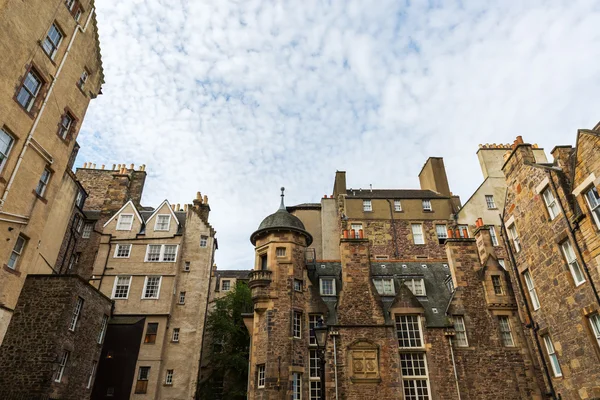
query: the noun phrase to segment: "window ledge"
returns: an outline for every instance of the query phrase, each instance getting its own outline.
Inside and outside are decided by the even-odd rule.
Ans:
[[[10,268],[7,264],[4,264],[3,267],[4,270],[10,273],[19,277],[21,276],[21,272],[15,269]]]
[[[38,194],[35,190],[35,189],[31,191],[37,199],[38,198],[42,203],[47,204],[48,202],[48,200],[44,197]]]

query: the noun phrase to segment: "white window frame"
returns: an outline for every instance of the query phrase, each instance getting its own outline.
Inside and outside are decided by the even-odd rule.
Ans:
[[[301,311],[293,310],[292,313],[292,334],[293,338],[297,339],[301,339],[302,337],[302,322],[303,314]]]
[[[117,222],[116,229],[116,230],[121,231],[131,231],[134,219],[135,219],[134,214],[130,213],[126,213],[124,214],[120,214]],[[128,225],[123,224],[123,217],[131,217],[131,221],[129,222],[128,227],[124,227]]]
[[[550,335],[547,334],[543,336],[544,342],[551,367],[554,377],[561,377],[563,376],[559,361]]]
[[[583,270],[579,264],[572,245],[570,241],[566,239],[566,241],[560,244],[562,251],[567,262],[576,287],[581,285],[586,282],[585,275]],[[581,277],[578,277],[578,272]]]
[[[372,200],[368,199],[364,199],[366,200],[363,200],[363,212],[372,212],[373,210],[372,204]]]
[[[422,201],[422,205],[423,211],[432,211],[432,207],[431,200],[429,199],[423,199]]]
[[[3,140],[0,141],[6,144],[6,151],[0,151],[0,172],[4,167],[5,165],[13,146],[15,140],[13,136],[4,129],[0,128],[0,137],[1,135]]]
[[[172,386],[173,384],[174,370],[172,369],[168,369],[166,370],[165,381],[165,385],[167,385]]]
[[[60,359],[58,368],[55,373],[55,375],[54,382],[59,383],[62,381],[62,377],[63,377],[70,354],[71,353],[67,350],[63,350],[63,351],[62,355]]]
[[[258,364],[257,367],[257,388],[261,389],[265,387],[266,375],[266,365],[264,364]]]
[[[589,322],[592,329],[592,331],[596,339],[596,343],[600,348],[600,314],[596,313],[594,313],[588,317]]]
[[[172,338],[172,342],[179,342],[180,334],[180,328],[175,328],[173,329]]]
[[[600,228],[600,200],[595,198],[597,197],[593,193],[598,194],[598,189],[593,186],[584,192],[585,200],[588,206],[596,225],[599,230]],[[593,205],[590,199],[590,194],[593,195],[597,204]]]
[[[86,389],[90,389],[92,385],[95,372],[97,364],[97,361],[93,361],[92,364],[92,368],[89,375],[88,382],[87,381]]]
[[[515,347],[514,337],[512,333],[512,328],[509,316],[505,315],[498,315],[498,321],[500,333],[501,342],[504,347]],[[510,338],[510,344],[506,339],[507,337]],[[507,324],[502,324],[504,320]],[[505,335],[508,334],[508,336]]]
[[[76,0],[66,0],[65,3],[69,11],[72,11],[74,6],[76,2]]]
[[[519,237],[518,232],[516,228],[516,226],[513,222],[508,228],[508,231],[513,242],[513,245],[515,249],[515,252],[518,253],[521,251],[521,246]]]
[[[66,112],[61,118],[61,120],[59,128],[59,136],[63,139],[67,139],[67,137],[70,131],[72,126],[75,119],[74,118],[70,113]],[[65,121],[67,121],[67,123],[65,126]]]
[[[94,223],[88,223],[90,222],[86,223],[85,222],[82,233],[82,238],[90,238],[91,236],[91,234],[94,228]]]
[[[88,71],[85,69],[84,69],[78,81],[78,87],[82,90],[84,90],[85,85],[88,79],[89,75]]]
[[[284,247],[276,247],[276,257],[280,258],[285,257],[286,257],[286,248]]]
[[[489,228],[491,240],[493,246],[499,246],[498,238],[496,234],[495,228],[494,226],[490,226]]]
[[[408,353],[400,353],[400,360],[404,356],[412,358],[410,365],[415,366],[415,357],[422,358],[425,372],[425,375],[402,375],[402,368],[400,368],[400,372],[402,381],[403,395],[404,395],[403,399],[410,400],[431,400],[431,392],[429,382],[428,373],[427,356],[425,352],[412,352]],[[427,391],[427,395],[419,394],[417,386],[417,382],[420,382],[425,380],[425,387]],[[413,384],[410,388],[418,393],[414,396],[410,396],[406,393],[407,389],[407,384],[411,381]]]
[[[550,221],[554,220],[560,213],[560,208],[556,199],[554,195],[549,186],[547,186],[542,192],[542,197],[545,204],[550,217]]]
[[[128,296],[130,292],[131,284],[132,280],[132,276],[128,275],[119,275],[115,276],[112,294],[111,297],[113,299],[128,299]],[[128,277],[127,286],[127,293],[125,297],[115,297],[117,286],[125,286],[125,284],[123,284],[119,285],[118,283],[120,278],[127,279]]]
[[[187,261],[186,262],[185,260],[184,265],[183,271],[186,272],[190,272],[191,268],[191,262]]]
[[[180,291],[179,294],[179,299],[178,304],[183,305],[181,304],[185,304],[186,291]]]
[[[120,243],[115,246],[115,252],[113,258],[130,258],[132,246],[132,244],[122,244]],[[119,256],[119,250],[126,248],[127,248],[127,255],[125,256]]]
[[[55,22],[53,22],[42,42],[42,47],[45,53],[49,56],[51,60],[54,60],[60,46],[65,36],[63,32],[59,28]],[[50,36],[50,34],[53,29],[59,34],[58,41],[56,44]]]
[[[7,265],[10,268],[14,270],[17,268],[19,261],[27,243],[27,239],[23,236],[19,235],[16,240],[8,260]],[[20,248],[16,249],[20,242]]]
[[[399,349],[421,349],[425,348],[421,319],[421,315],[407,314],[396,314],[394,320],[395,328]],[[414,329],[414,324],[416,324],[419,330],[411,329],[411,327],[406,331],[407,335],[400,338],[400,332],[403,332],[398,328],[407,325],[412,324]],[[407,340],[410,346],[405,346],[401,345],[400,341],[406,342]],[[411,345],[412,340],[416,343],[419,342],[419,345]],[[414,336],[417,331],[418,333],[418,337]]]
[[[315,336],[313,334],[313,330],[317,325],[319,318],[323,318],[323,314],[309,314],[308,330],[309,332],[309,346],[316,346],[317,344]]]
[[[354,237],[355,239],[359,239],[360,237],[360,230],[363,230],[363,226],[362,223],[352,223],[351,226],[351,230],[354,230]]]
[[[423,231],[423,225],[421,224],[411,224],[411,230],[413,238],[413,243],[416,245],[424,245],[425,243],[425,239]],[[415,227],[418,227],[419,232],[415,232]],[[418,237],[420,237],[420,241],[417,240]]]
[[[158,275],[151,275],[149,276],[145,276],[144,285],[143,287],[141,299],[146,300],[154,300],[159,299],[160,295],[160,291],[162,282],[162,276]],[[146,294],[149,278],[158,278],[158,287],[156,293],[156,297],[147,297]]]
[[[179,244],[148,244],[146,250],[146,254],[144,260],[144,262],[175,262],[177,261]],[[157,261],[151,260],[150,261],[148,257],[150,253],[149,251],[151,247],[152,246],[160,246],[159,258]],[[176,247],[174,260],[164,260],[166,246],[174,246]]]
[[[46,191],[52,175],[52,172],[46,167],[41,175],[37,185],[35,190],[38,195],[38,196],[43,197]]]
[[[69,331],[75,331],[82,309],[84,301],[84,299],[80,297],[78,297],[74,308],[73,311],[72,317],[69,326]]]
[[[169,214],[158,214],[157,213],[155,222],[154,231],[169,231],[170,229],[171,215]],[[167,218],[166,224],[166,228],[163,228],[159,227],[159,220],[162,218]],[[161,224],[162,225],[165,223]]]
[[[436,232],[436,236],[439,243],[442,239],[445,242],[448,238],[447,225],[443,224],[436,224],[435,226]]]
[[[208,236],[202,235],[200,239],[200,247],[204,248],[207,247],[208,241]]]
[[[221,280],[221,291],[222,291],[226,292],[231,290],[231,280],[227,279],[223,280]],[[226,289],[225,284],[227,284],[227,288]]]
[[[396,199],[395,201],[394,199],[394,211],[397,212],[402,212],[402,205],[401,200]]]
[[[302,374],[298,372],[292,372],[292,400],[302,400]]]
[[[455,333],[456,333],[455,338],[456,338],[455,342],[458,347],[468,347],[468,339],[464,317],[460,315],[454,315],[453,318],[453,322]]]
[[[468,225],[458,225],[459,235],[460,237],[465,238],[470,238],[469,229],[468,230]]]
[[[319,353],[317,348],[313,348],[309,349],[309,378],[310,380],[315,379],[319,379],[320,377],[320,362]]]
[[[321,296],[336,296],[337,293],[336,288],[336,281],[334,277],[321,277],[319,280],[320,292]],[[332,283],[332,293],[325,294],[324,291],[324,281],[331,281]]]
[[[104,340],[108,324],[109,317],[107,315],[103,315],[103,318],[101,324],[101,328],[97,338],[97,342],[98,344],[102,344]]]
[[[540,304],[535,287],[535,285],[533,279],[529,270],[524,270],[523,275],[529,295],[534,311],[539,309],[540,308]]]
[[[26,111],[30,112],[32,108],[36,101],[40,91],[44,84],[42,80],[41,76],[38,71],[33,68],[31,68],[27,73],[25,77],[17,95],[17,101]],[[33,92],[27,84],[32,82],[37,84]],[[23,92],[27,97],[25,105],[21,101]]]
[[[404,282],[404,283],[410,290],[413,294],[413,295],[421,297],[422,296],[427,296],[426,291],[425,282],[423,278],[407,278]],[[418,281],[418,285],[416,284]]]
[[[375,287],[379,294],[385,296],[395,295],[394,279],[391,277],[376,277],[372,279],[372,280]],[[385,286],[387,282],[387,287]]]
[[[485,195],[485,199],[487,207],[487,209],[488,209],[492,210],[497,208],[495,203],[494,196],[492,195]]]

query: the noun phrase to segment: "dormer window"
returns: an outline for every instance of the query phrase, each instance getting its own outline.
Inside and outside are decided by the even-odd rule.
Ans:
[[[392,278],[374,278],[373,281],[377,291],[380,295],[394,295],[395,293],[394,287],[394,283]]]
[[[415,296],[425,296],[426,294],[425,286],[424,281],[422,278],[415,278],[413,279],[408,279],[404,282],[405,284],[411,291]]]
[[[320,278],[320,294],[323,296],[335,296],[336,294],[336,289],[335,278],[330,277],[332,278]]]
[[[432,207],[431,202],[429,199],[425,199],[421,201],[423,202],[422,203],[423,211],[432,211]]]
[[[363,200],[363,211],[366,212],[371,212],[372,210],[372,204],[371,200]]]
[[[116,230],[117,229],[118,230],[130,231],[132,228],[133,218],[133,214],[121,214],[119,217]]]
[[[155,226],[154,230],[157,231],[168,231],[170,226],[170,223],[171,215],[166,214],[168,215],[157,215],[156,223]]]

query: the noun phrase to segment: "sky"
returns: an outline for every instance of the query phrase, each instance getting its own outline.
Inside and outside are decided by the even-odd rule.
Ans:
[[[479,143],[512,143],[517,135],[550,151],[556,144],[574,144],[577,128],[592,128],[600,119],[600,1],[508,1],[288,0],[96,0],[97,14],[105,79],[101,95],[91,103],[78,139],[82,147],[76,164],[145,164],[148,173],[142,205],[157,206],[166,198],[172,203],[190,203],[198,190],[209,197],[211,223],[216,230],[219,246],[215,260],[219,269],[252,269],[255,254],[248,238],[264,217],[278,209],[280,186],[286,186],[286,205],[319,201],[322,196],[331,194],[336,170],[346,170],[349,188],[418,188],[418,173],[429,156],[444,157],[451,190],[465,201],[483,180],[476,154]]]

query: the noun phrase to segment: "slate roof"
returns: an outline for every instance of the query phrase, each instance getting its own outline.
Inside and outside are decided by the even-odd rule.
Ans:
[[[234,278],[242,280],[247,280],[249,279],[249,275],[252,270],[217,270],[215,273],[218,279],[219,278]]]
[[[379,199],[448,199],[449,197],[430,190],[410,189],[372,189],[374,190],[366,189],[347,189],[347,196],[350,198]]]

